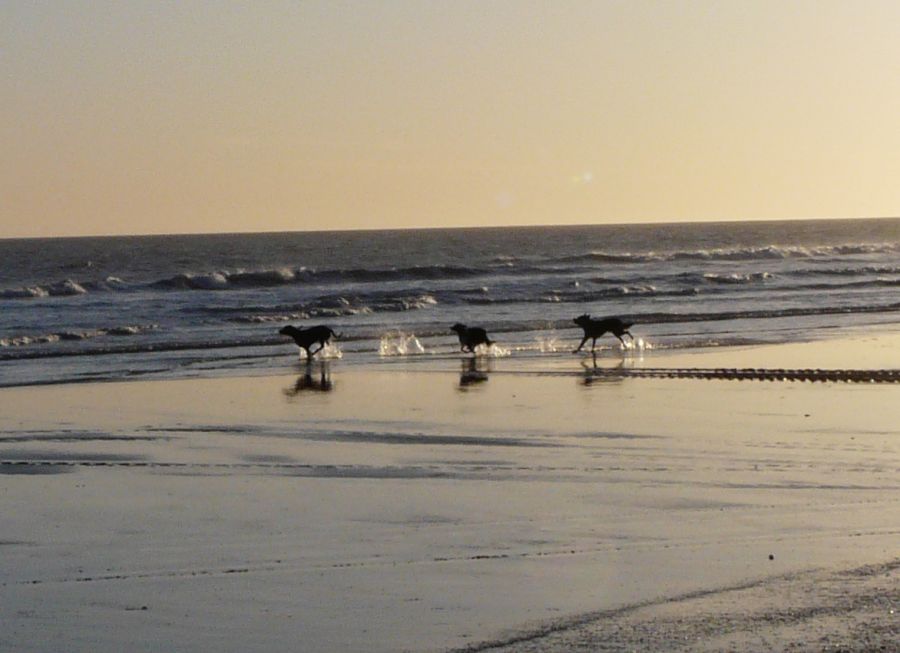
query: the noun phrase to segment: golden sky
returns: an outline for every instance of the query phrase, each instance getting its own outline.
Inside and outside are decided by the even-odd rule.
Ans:
[[[248,231],[883,216],[900,216],[900,3],[894,0],[600,1],[465,0],[257,2],[9,1],[0,5],[0,237],[99,234]]]

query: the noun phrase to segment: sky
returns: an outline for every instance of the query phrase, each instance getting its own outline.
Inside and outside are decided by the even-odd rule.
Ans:
[[[444,0],[241,2],[45,1],[5,0],[0,9],[0,237],[732,220],[900,216],[900,2],[889,0],[618,1]]]

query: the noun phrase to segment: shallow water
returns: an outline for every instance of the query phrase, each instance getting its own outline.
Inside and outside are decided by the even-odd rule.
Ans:
[[[578,314],[616,315],[637,323],[633,330],[647,349],[659,350],[815,339],[827,336],[834,328],[896,323],[900,314],[900,219],[876,220],[616,226],[19,240],[0,241],[0,386],[151,376],[178,377],[284,370],[296,356],[294,346],[276,333],[283,324],[329,323],[342,336],[330,355],[361,362],[396,356],[447,354],[458,349],[448,326],[457,321],[486,327],[502,347],[514,355],[556,353],[577,345],[580,333],[570,321]],[[611,338],[600,343],[606,349],[620,346]]]

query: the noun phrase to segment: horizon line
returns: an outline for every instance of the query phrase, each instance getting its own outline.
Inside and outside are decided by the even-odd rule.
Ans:
[[[734,219],[708,219],[665,221],[652,220],[644,221],[622,222],[541,224],[481,225],[385,227],[357,228],[297,229],[292,230],[278,229],[251,231],[210,231],[160,232],[96,234],[76,234],[41,236],[0,236],[0,241],[21,240],[45,240],[99,238],[130,238],[196,236],[227,236],[276,234],[321,233],[355,233],[401,231],[429,231],[515,229],[543,229],[557,227],[611,227],[714,224],[755,223],[846,221],[858,220],[863,221],[900,219],[900,215],[884,215],[880,216],[768,218]]]

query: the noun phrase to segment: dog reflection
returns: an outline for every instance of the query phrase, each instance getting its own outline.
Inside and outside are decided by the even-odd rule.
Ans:
[[[615,366],[609,367],[598,367],[597,362],[597,354],[591,351],[590,365],[587,358],[582,360],[581,364],[585,371],[582,380],[583,386],[589,386],[599,383],[619,383],[623,380],[623,375],[616,373],[625,370],[625,359],[619,361]]]
[[[316,392],[330,392],[335,388],[331,378],[330,364],[324,361],[317,366],[308,363],[305,370],[297,379],[293,386],[285,389],[284,393],[291,398],[301,393],[309,391]],[[318,373],[314,375],[314,368]]]
[[[463,389],[486,382],[489,379],[488,374],[491,370],[491,362],[476,358],[461,361],[461,371],[459,381],[459,388]]]

